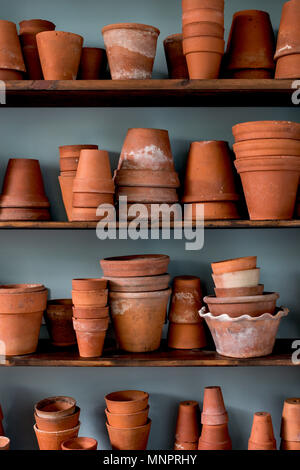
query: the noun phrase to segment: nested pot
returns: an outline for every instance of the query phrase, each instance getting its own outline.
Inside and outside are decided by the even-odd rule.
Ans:
[[[209,22],[216,23],[223,27],[224,27],[224,11],[215,9],[208,7],[210,8],[196,8],[189,10],[183,11],[182,18],[182,25],[184,26],[190,23],[201,22]]]
[[[257,317],[265,313],[274,314],[276,307],[276,302],[280,295],[276,293],[266,293],[262,295],[243,297],[220,297],[208,296],[203,299],[207,304],[210,312],[213,316],[217,316],[225,314],[229,315],[232,319],[243,315],[248,315],[252,317]]]
[[[57,420],[70,415],[74,414],[76,406],[76,401],[74,398],[65,396],[52,396],[54,397],[49,397],[42,400],[35,404],[35,414],[41,418]]]
[[[199,426],[200,422],[200,415],[199,402],[190,400],[188,401],[184,401],[179,404],[177,418],[175,434],[175,441],[182,442],[186,442],[193,443],[198,441],[200,434],[200,430]]]
[[[186,11],[193,10],[199,8],[211,8],[217,10],[224,11],[224,0],[182,0],[182,11]]]
[[[254,415],[251,433],[248,443],[248,450],[276,450],[276,441],[274,435],[273,429],[272,420],[270,413],[264,412],[258,412],[254,414]]]
[[[109,308],[108,306],[106,307],[73,307],[73,317],[76,319],[89,319],[108,318],[109,316]]]
[[[46,311],[44,313],[45,318],[47,327],[51,341],[54,346],[58,346],[62,347],[69,346],[76,344],[76,338],[75,333],[73,327],[72,318],[73,314],[72,307],[72,299],[59,299],[55,300],[52,300],[48,302]]]
[[[150,276],[132,277],[106,277],[108,282],[110,291],[123,292],[145,292],[156,291],[166,289],[169,287],[170,278],[170,274],[163,274],[161,275]]]
[[[34,417],[36,422],[37,428],[43,431],[55,432],[60,431],[71,429],[77,426],[79,422],[80,408],[76,407],[73,413],[68,415],[62,416],[57,418],[53,418],[49,417],[50,418],[41,417],[35,413]]]
[[[81,150],[88,150],[86,149],[94,150],[98,150],[98,145],[88,144],[85,144],[81,145],[67,145],[59,146],[59,151],[60,157],[61,159],[66,158],[77,158],[79,162],[79,159]]]
[[[72,289],[72,296],[73,304],[77,307],[104,307],[107,305],[108,291],[107,289],[91,290],[82,290],[82,291]]]
[[[246,287],[257,286],[259,282],[260,272],[260,268],[253,268],[255,269],[250,269],[219,274],[212,274],[213,279],[216,287],[219,288],[229,288]]]
[[[257,260],[257,256],[250,256],[248,257],[243,257],[226,260],[217,262],[211,263],[212,270],[214,274],[220,274],[237,271],[247,270],[256,268]]]
[[[112,176],[109,155],[107,151],[95,149],[82,149],[80,152],[80,156],[78,165],[77,169],[76,178],[85,179],[106,179],[111,180]]]
[[[216,425],[212,426],[203,424],[201,434],[198,445],[198,450],[231,450],[232,448],[231,439],[229,433],[227,424]]]
[[[288,441],[296,442],[300,442],[300,398],[287,398],[284,402],[281,425],[281,430],[280,435],[283,440]]]
[[[261,139],[287,139],[300,140],[300,124],[295,122],[287,121],[277,121],[257,121],[240,123],[235,125],[232,129],[235,140],[237,142]]]
[[[67,430],[50,432],[48,431],[43,431],[37,428],[37,425],[34,425],[34,429],[40,450],[61,450],[61,445],[64,441],[78,436],[80,426],[80,422],[76,427]]]
[[[276,64],[275,77],[275,79],[295,79],[299,78],[300,74],[299,58],[300,54],[300,53],[296,53],[298,54],[286,55],[288,56],[279,57]]]
[[[175,323],[187,323],[189,324],[201,322],[198,312],[202,306],[202,299],[201,282],[199,278],[194,276],[178,276],[174,278],[173,283],[172,296],[169,313],[169,321]]]
[[[179,198],[176,189],[171,188],[157,187],[124,187],[118,186],[116,192],[116,197],[117,201],[120,197],[127,197],[127,202],[132,203],[143,203],[147,204],[156,203],[158,204],[163,203],[175,203],[179,201]]]
[[[107,423],[106,424],[112,449],[113,450],[146,450],[151,427],[151,419],[148,419],[148,421],[145,425],[132,428],[118,428],[111,426]]]
[[[106,408],[105,412],[107,419],[108,424],[116,428],[135,428],[139,426],[143,426],[147,423],[149,411],[149,404],[145,409],[134,413],[126,413],[118,414],[109,412]]]
[[[220,386],[209,386],[204,388],[203,406],[201,416],[201,423],[204,425],[214,426],[219,425],[223,425],[228,423],[228,414],[225,407],[222,391]]]
[[[106,333],[108,326],[109,318],[96,318],[92,319],[80,318],[73,318],[73,324],[76,335],[79,352],[81,357],[99,357],[102,355]]]
[[[170,79],[188,79],[189,77],[186,60],[183,51],[182,41],[183,39],[182,34],[174,34],[167,37],[163,42],[166,59],[168,70],[168,74]]]
[[[216,79],[219,77],[222,59],[224,52],[224,47],[225,43],[223,39],[213,36],[200,36],[196,37],[189,37],[183,40],[183,51],[186,58],[190,79]]]
[[[46,307],[48,291],[42,284],[15,284],[11,285],[0,285],[0,314],[24,314],[43,311]]]
[[[204,326],[202,320],[201,322],[188,324],[189,323],[175,323],[169,322],[168,335],[168,347],[174,349],[200,349],[205,347],[207,343]]]
[[[104,78],[105,73],[107,66],[107,58],[105,49],[100,48],[88,47],[83,47],[80,62],[78,77],[78,79],[83,80],[96,80]]]
[[[104,277],[133,277],[152,276],[165,274],[167,271],[170,259],[168,255],[154,254],[149,255],[145,254],[146,255],[136,255],[107,258],[100,260],[100,265],[103,271]]]
[[[107,289],[107,280],[102,278],[83,278],[79,279],[73,279],[72,282],[72,288],[73,290],[82,291],[94,291],[99,290],[101,291]]]
[[[73,183],[75,178],[75,174],[71,176],[64,176],[61,174],[58,178],[60,186],[63,201],[68,220],[68,221],[72,221],[72,214],[73,194]]]
[[[300,37],[299,26],[300,8],[298,0],[290,0],[283,4],[281,19],[278,33],[276,50],[275,57],[276,60],[287,55],[291,55],[296,53],[300,53]]]
[[[124,391],[119,391],[110,393],[105,396],[105,400],[107,409],[110,413],[117,414],[131,414],[139,412],[146,409],[148,405],[149,395],[147,392],[136,390],[126,390]]]
[[[97,450],[98,443],[95,439],[86,437],[74,437],[70,439],[62,442],[61,445],[61,450],[77,451],[84,450],[88,451]]]
[[[287,139],[279,138],[274,139],[260,139],[238,142],[233,145],[233,149],[236,154],[237,159],[262,156],[262,157],[271,156],[300,156],[300,140]]]
[[[105,194],[100,193],[78,192],[73,192],[72,204],[74,208],[98,208],[99,205],[103,206],[114,205],[114,194],[104,193]]]
[[[184,212],[186,220],[198,221],[197,220],[223,220],[229,219],[231,220],[240,218],[236,203],[229,201],[225,201],[220,202],[216,201],[210,202],[185,203]],[[201,208],[203,208],[203,214]]]
[[[121,169],[115,171],[114,181],[116,185],[126,187],[147,187],[156,188],[154,187],[163,188],[178,188],[180,185],[178,174],[174,171],[168,170],[157,170],[125,169]],[[147,189],[143,190],[147,192]]]
[[[260,296],[263,294],[264,290],[264,285],[262,284],[258,284],[260,285],[249,287],[225,288],[216,288],[214,289],[216,297],[237,297],[256,296]]]
[[[0,69],[22,72],[26,71],[19,39],[16,26],[13,22],[4,20],[0,20]]]
[[[190,38],[188,37],[210,36],[219,38],[224,39],[224,27],[217,23],[200,21],[196,22],[185,24],[182,29],[183,33],[183,39]]]

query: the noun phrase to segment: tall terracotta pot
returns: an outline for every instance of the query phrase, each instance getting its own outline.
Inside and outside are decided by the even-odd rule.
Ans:
[[[199,406],[198,402],[194,401],[184,401],[179,404],[176,426],[175,437],[175,441],[182,442],[189,442],[193,443],[198,441],[200,433],[200,425],[199,427],[200,419],[200,413]]]
[[[174,34],[167,37],[164,41],[164,49],[167,63],[169,78],[172,79],[188,79],[189,77],[186,60],[183,53],[182,40],[182,34]]]
[[[272,450],[276,450],[276,441],[274,437],[273,427],[272,423],[272,419],[270,413],[264,412],[258,412],[254,414],[254,415],[250,438],[248,444],[248,450],[266,450],[264,451]]]
[[[189,276],[178,276],[173,279],[173,284],[171,304],[169,314],[169,321],[176,323],[202,323],[198,313],[202,305],[202,298],[201,283],[199,277]]]
[[[107,58],[105,49],[99,48],[87,47],[83,47],[81,57],[78,76],[78,79],[83,80],[97,80],[103,78],[106,70],[107,64]]]
[[[223,425],[228,423],[228,415],[225,407],[221,388],[218,386],[209,386],[204,389],[203,407],[201,415],[201,423],[204,425],[214,426],[217,425]]]
[[[287,398],[284,402],[281,425],[281,430],[280,435],[283,440],[287,441],[296,442],[300,442],[300,398]]]
[[[76,336],[73,327],[72,318],[73,314],[72,307],[72,299],[59,299],[57,300],[52,300],[48,302],[46,310],[44,314],[48,331],[50,336],[51,341],[54,346],[70,346],[76,343]]]
[[[20,43],[15,23],[8,21],[4,20],[0,20],[0,69],[2,69],[17,72],[25,72],[26,70],[24,62]]]

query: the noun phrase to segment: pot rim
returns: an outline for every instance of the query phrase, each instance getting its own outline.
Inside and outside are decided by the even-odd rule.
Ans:
[[[74,426],[76,427],[61,431],[45,431],[38,428],[36,424],[34,424],[34,428],[35,432],[47,434],[54,435],[61,435],[67,433],[68,433],[71,431],[75,431],[80,428],[81,422],[79,421],[77,426]]]
[[[106,414],[120,417],[134,416],[142,414],[149,412],[150,408],[149,403],[144,409],[133,413],[113,413],[108,410],[108,408],[105,409],[105,412]]]
[[[39,38],[43,35],[60,36],[67,36],[77,38],[83,41],[84,40],[83,36],[80,35],[75,33],[65,31],[57,30],[52,30],[48,31],[43,31],[37,34],[36,37]]]
[[[269,293],[267,292],[261,295],[252,296],[236,297],[218,297],[211,295],[204,297],[204,302],[208,304],[230,304],[251,303],[262,302],[266,301],[270,301],[278,299],[281,296],[277,293],[276,292],[272,293]]]
[[[20,294],[33,293],[37,292],[39,293],[45,290],[46,289],[44,285],[42,284],[28,284],[24,283],[26,284],[4,284],[0,285],[0,295],[5,294]]]
[[[132,22],[134,23],[116,23],[107,25],[102,28],[102,34],[108,31],[115,29],[129,29],[147,31],[158,35],[160,34],[160,30],[154,26],[148,25],[141,23],[136,23]]]
[[[150,298],[159,297],[170,296],[172,291],[172,289],[170,288],[166,288],[168,289],[154,291],[138,292],[121,292],[113,291],[109,292],[109,298],[115,299],[122,298],[147,298],[152,297]]]
[[[218,316],[214,316],[209,312],[207,311],[206,307],[202,307],[199,311],[199,315],[206,320],[211,320],[223,322],[245,322],[243,321],[257,322],[261,321],[268,320],[276,321],[288,315],[289,309],[284,307],[280,307],[277,312],[277,313],[273,315],[269,313],[265,313],[257,317],[252,317],[248,315],[244,315],[237,317],[231,317],[227,314],[223,314]]]
[[[52,422],[59,423],[69,419],[75,415],[80,414],[81,408],[77,406],[75,406],[75,408],[74,413],[73,413],[70,415],[58,416],[54,418],[41,416],[37,415],[35,411],[34,414],[34,418],[42,421],[49,422],[54,423]]]
[[[110,257],[101,259],[101,262],[105,262],[124,263],[129,264],[129,266],[138,263],[142,260],[149,261],[157,261],[166,261],[171,259],[168,255],[160,254],[142,254],[140,255],[131,255],[115,257]]]
[[[183,37],[182,33],[175,33],[170,35],[169,35],[164,39],[163,43],[166,44],[172,43],[175,42],[182,42],[183,38]]]
[[[109,424],[110,423],[106,422],[106,426],[109,428],[112,428],[119,431],[132,431],[137,430],[143,428],[150,427],[152,422],[152,421],[149,417],[147,420],[147,423],[144,425],[139,426],[131,428],[118,428],[114,426],[109,425]]]
[[[112,392],[108,394],[105,396],[105,400],[111,401],[114,403],[116,403],[124,405],[135,402],[141,402],[139,401],[149,400],[149,394],[150,393],[139,390],[121,390],[113,392]],[[140,396],[140,397],[135,399],[127,400],[116,400],[112,398],[117,395],[117,397],[120,393],[124,393],[126,392],[133,392],[141,395]]]
[[[59,417],[66,416],[69,414],[65,412],[69,409],[63,410],[51,411],[44,411],[41,407],[41,406],[49,404],[52,402],[61,401],[69,403],[70,407],[68,408],[71,409],[76,407],[76,401],[74,398],[66,396],[51,396],[53,397],[48,397],[41,400],[35,404],[34,409],[35,413],[39,415],[41,417],[45,417],[55,419]]]

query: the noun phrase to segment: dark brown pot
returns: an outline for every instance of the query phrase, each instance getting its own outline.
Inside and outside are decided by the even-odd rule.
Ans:
[[[78,76],[78,79],[83,80],[97,80],[103,78],[107,67],[107,58],[105,49],[88,47],[83,47],[81,57]]]
[[[76,344],[76,336],[73,327],[72,318],[73,314],[72,309],[72,299],[60,299],[58,300],[53,300],[49,301],[47,305],[47,309],[44,314],[47,326],[51,341],[54,346],[70,346]]]
[[[167,37],[164,41],[164,47],[167,64],[169,77],[171,79],[188,79],[189,77],[186,60],[183,53],[182,42],[182,34],[174,34]]]

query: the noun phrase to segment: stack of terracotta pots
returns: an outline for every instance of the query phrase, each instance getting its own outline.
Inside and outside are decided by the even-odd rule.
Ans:
[[[175,438],[174,450],[182,451],[183,450],[198,450],[198,443],[200,432],[200,412],[199,405],[197,401],[184,401],[179,404],[176,427]]]
[[[151,78],[156,51],[157,41],[160,32],[157,28],[148,25],[133,23],[120,23],[105,26],[102,30],[105,45],[112,79],[117,80],[138,79],[142,80]]]
[[[15,23],[8,21],[4,20],[0,20],[0,80],[23,80],[23,74],[26,70],[24,62],[20,43]]]
[[[274,433],[273,429],[272,420],[270,413],[264,412],[258,412],[254,414],[254,415],[252,428],[250,438],[248,442],[248,450],[260,450],[267,451],[276,450],[276,441],[274,437]]]
[[[203,322],[198,312],[202,306],[202,299],[201,282],[198,277],[190,276],[179,276],[174,278],[173,284],[171,304],[169,314],[168,346],[177,349],[189,349],[202,348],[206,346],[206,340]]]
[[[104,343],[109,321],[109,309],[107,305],[108,294],[107,285],[107,281],[103,279],[73,279],[72,284],[72,298],[74,306],[73,311],[73,324],[76,335],[80,357],[100,357],[102,354]]]
[[[78,79],[83,80],[96,80],[104,78],[107,66],[107,58],[105,49],[92,47],[83,47],[82,50],[80,64],[79,68]]]
[[[289,398],[284,401],[283,412],[282,411],[281,431],[280,435],[281,437],[281,450],[300,450],[300,398]]]
[[[149,411],[149,407],[148,403],[149,397],[148,393],[142,391],[132,390],[128,390],[110,393],[105,398],[107,408],[105,411],[107,419],[106,425],[112,449],[113,450],[146,450],[151,426],[151,419],[148,418]]]
[[[199,214],[197,204],[203,204],[204,208],[204,220],[225,219],[238,219],[237,202],[239,198],[236,188],[234,177],[234,171],[231,156],[227,142],[221,141],[200,141],[191,143],[190,149],[187,162],[183,196],[182,201],[185,205],[185,217],[189,219],[195,220],[199,219]]]
[[[120,349],[130,352],[149,352],[158,349],[160,345],[163,326],[166,318],[166,312],[171,291],[168,287],[170,276],[166,274],[169,262],[169,257],[165,255],[136,255],[102,259],[100,263],[104,276],[109,281],[109,304],[115,332]]]
[[[182,21],[183,43],[183,51],[186,58],[190,79],[215,79],[219,76],[222,59],[224,52],[225,41],[224,40],[224,0],[182,0]]]
[[[74,451],[83,450],[88,451],[97,450],[98,443],[95,439],[87,437],[75,437],[62,442],[61,446],[61,450],[68,451]]]
[[[80,408],[76,404],[76,400],[70,397],[62,396],[56,396],[43,399],[35,405],[34,413],[35,421],[34,429],[40,450],[61,450],[61,443],[67,440],[78,436],[80,425],[79,417],[80,413]]]
[[[300,34],[299,30],[300,12],[300,5],[298,0],[291,0],[283,4],[281,20],[278,34],[276,51],[275,56],[276,64],[275,79],[296,79],[300,77]]]
[[[178,175],[175,171],[168,130],[135,128],[128,130],[121,153],[117,170],[115,172],[114,179],[117,187],[116,191],[117,199],[122,196],[126,196],[128,205],[128,215],[130,218],[130,205],[136,203],[140,203],[145,205],[147,209],[145,218],[155,217],[151,210],[151,204],[172,204],[178,202],[178,196],[176,190],[180,185]],[[119,203],[119,218],[123,219],[122,210],[122,203]]]
[[[46,31],[51,31],[55,30],[55,24],[49,21],[38,19],[34,19],[30,20],[24,20],[19,23],[20,28],[19,35],[20,40],[25,63],[26,67],[26,78],[34,80],[43,80],[43,75],[40,62],[38,50],[37,46],[36,35],[41,32]]]
[[[44,312],[44,316],[52,345],[58,347],[68,347],[76,344],[76,336],[73,327],[72,317],[73,317],[72,303],[72,299],[58,299],[54,300],[48,301],[46,311]]]
[[[201,415],[202,430],[198,445],[198,450],[231,450],[232,448],[231,440],[228,429],[228,415],[225,408],[222,392],[220,386],[213,386],[204,388],[204,394],[203,407]]]
[[[0,285],[0,342],[1,354],[9,356],[29,354],[35,352],[37,347],[44,308],[46,308],[48,290],[41,284],[17,284],[13,285]]]
[[[73,184],[76,174],[80,155],[80,151],[84,149],[90,149],[97,150],[99,146],[95,145],[65,145],[59,147],[60,159],[60,176],[58,177],[64,204],[68,220],[72,222],[72,214],[73,192]]]
[[[10,450],[10,439],[4,436],[0,436],[0,451],[3,450]]]
[[[230,78],[255,79],[273,78],[275,65],[273,59],[275,47],[275,43],[274,34],[269,14],[263,11],[255,10],[245,10],[234,13],[231,29],[229,36],[226,55],[226,76]]]
[[[164,48],[168,70],[169,78],[172,79],[188,79],[189,75],[187,66],[186,59],[183,53],[183,38],[182,34],[174,34],[167,37],[164,41]]]
[[[236,142],[233,147],[236,155],[235,165],[241,178],[249,214],[251,220],[279,220],[291,219],[294,212],[299,182],[300,166],[300,124],[286,121],[258,121],[238,124],[233,127],[233,134]]]
[[[0,198],[0,220],[6,221],[23,220],[50,220],[50,215],[49,210],[50,204],[45,193],[42,175],[38,160],[18,158],[19,159],[10,159],[8,163],[3,183],[2,192]]]
[[[114,184],[111,171],[109,156],[108,152],[103,150],[83,149],[80,152],[80,156],[77,169],[76,176],[73,182],[72,217],[73,221],[96,221],[101,219],[104,214],[99,216],[96,214],[98,206],[105,207],[111,207],[114,203]]]

